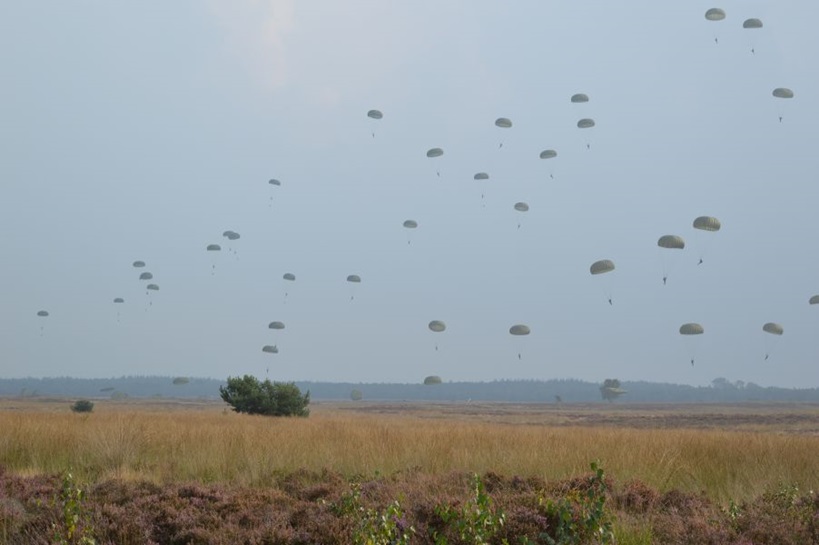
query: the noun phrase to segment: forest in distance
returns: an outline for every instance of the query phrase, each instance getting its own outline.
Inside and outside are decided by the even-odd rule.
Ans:
[[[313,401],[327,401],[352,400],[354,392],[360,393],[361,401],[411,401],[464,402],[469,401],[539,403],[606,403],[601,394],[602,381],[598,383],[572,379],[552,379],[548,380],[500,380],[485,382],[443,382],[434,385],[399,383],[294,382],[303,391],[309,391]],[[208,378],[156,376],[125,376],[117,378],[83,378],[61,377],[0,379],[0,397],[81,397],[99,399],[155,398],[169,398],[215,400],[219,399],[219,389],[226,381]],[[620,388],[625,391],[613,403],[708,403],[779,402],[819,403],[819,388],[797,388],[765,387],[751,382],[735,381],[720,377],[714,379],[709,386],[702,386],[636,381],[620,381]]]

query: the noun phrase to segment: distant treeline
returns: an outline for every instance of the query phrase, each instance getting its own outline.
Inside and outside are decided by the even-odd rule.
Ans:
[[[433,385],[397,383],[357,383],[295,382],[302,391],[309,390],[313,401],[350,400],[354,391],[360,392],[362,400],[405,401],[421,400],[440,401],[484,401],[542,403],[574,403],[603,402],[600,388],[602,384],[572,379],[555,379],[551,380],[501,380],[486,382],[445,382]],[[77,398],[168,398],[219,399],[219,388],[225,381],[207,378],[189,378],[153,376],[129,376],[109,379],[89,379],[65,377],[39,378],[0,379],[0,396],[26,397],[53,396]],[[660,403],[710,403],[756,401],[791,402],[819,402],[819,388],[792,389],[775,387],[766,387],[740,381],[732,382],[724,378],[716,378],[709,387],[661,383],[621,381],[621,388],[626,391],[615,403],[643,402]]]

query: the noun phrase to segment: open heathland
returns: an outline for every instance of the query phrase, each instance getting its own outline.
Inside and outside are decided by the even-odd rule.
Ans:
[[[450,543],[480,542],[456,536],[465,504],[497,517],[490,543],[550,542],[542,534],[557,538],[561,509],[588,526],[610,527],[622,543],[810,543],[819,540],[819,501],[813,491],[819,489],[819,407],[812,405],[690,405],[668,406],[601,404],[588,405],[322,403],[312,405],[311,417],[278,419],[235,414],[217,402],[140,401],[98,402],[90,415],[71,412],[71,399],[23,400],[0,400],[0,468],[0,543],[35,543],[59,525],[67,505],[82,505],[84,523],[101,543],[350,543],[367,533],[398,532],[378,525],[391,518],[414,530],[409,543],[434,543],[433,533]],[[83,502],[65,502],[66,490],[84,490]],[[597,461],[607,476],[596,480],[590,462]],[[485,492],[476,493],[475,475]],[[587,494],[591,482],[601,485]]]

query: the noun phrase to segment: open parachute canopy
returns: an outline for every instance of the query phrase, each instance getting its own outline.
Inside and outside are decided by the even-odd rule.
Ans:
[[[489,174],[485,172],[479,172],[474,175],[474,180],[485,180],[489,179]]]
[[[721,226],[720,222],[717,218],[708,216],[701,216],[696,218],[693,222],[693,228],[701,230],[715,232],[720,230]]]
[[[223,232],[222,236],[227,238],[232,241],[240,238],[240,234],[236,232],[231,230],[228,230]]]
[[[146,266],[144,265],[146,265],[144,261],[137,260],[132,263],[132,266],[135,268],[141,268]]]
[[[281,330],[285,329],[285,325],[283,322],[279,321],[274,321],[269,323],[269,329],[277,330]]]
[[[776,88],[772,91],[772,95],[777,98],[790,99],[794,97],[794,94],[792,90],[788,88]]]
[[[589,98],[586,94],[582,93],[578,93],[573,95],[572,94],[571,101],[573,103],[584,103],[589,102]]]
[[[446,324],[442,321],[438,320],[434,320],[428,323],[428,328],[432,331],[438,333],[446,330]]]
[[[405,220],[403,223],[403,227],[409,229],[414,229],[418,227],[418,223],[414,220]]]
[[[682,237],[675,235],[664,235],[658,239],[657,245],[662,248],[673,249],[684,249],[685,245],[684,239]]]
[[[125,302],[123,298],[119,297],[113,299],[113,303],[120,304]]]
[[[678,332],[682,335],[700,335],[704,333],[704,329],[703,326],[697,323],[686,323],[681,325]]]
[[[527,325],[523,324],[517,324],[510,327],[509,332],[511,335],[518,336],[524,336],[530,334],[530,329]]]
[[[819,295],[813,295],[809,300],[809,304],[813,305],[815,304],[819,304]]]
[[[49,312],[44,310],[41,310],[37,312],[37,316],[42,317],[47,317],[49,316]]]
[[[543,151],[539,154],[540,159],[549,159],[557,157],[557,152],[552,149],[548,149]]]
[[[615,270],[615,265],[613,261],[606,259],[594,262],[590,267],[590,273],[593,275],[603,274]]]
[[[511,128],[512,126],[512,121],[509,119],[504,117],[500,117],[495,120],[495,124],[497,127],[504,128]]]
[[[153,277],[152,273],[148,272],[144,272],[140,274],[139,279],[142,280],[149,280],[153,278]]]
[[[426,152],[426,156],[429,158],[436,158],[441,156],[445,153],[444,152],[442,148],[431,148]]]
[[[367,112],[367,116],[370,118],[374,119],[379,120],[383,118],[383,114],[380,110],[374,109],[372,109]]]
[[[280,186],[281,186],[281,182],[277,179],[270,179],[268,183],[271,185]]]
[[[774,335],[783,335],[784,331],[783,327],[777,323],[770,322],[763,325],[763,331]]]
[[[221,246],[217,244],[209,244],[206,248],[207,251],[221,251]]]
[[[578,128],[583,129],[591,128],[595,126],[595,122],[593,119],[589,118],[585,118],[578,120],[577,125]]]
[[[523,202],[518,202],[514,204],[514,209],[517,211],[522,212],[526,212],[529,210],[529,206],[527,203]]]
[[[262,352],[267,353],[273,354],[277,354],[278,353],[278,349],[276,345],[266,345],[262,347]]]
[[[725,11],[719,8],[712,8],[707,10],[705,14],[705,18],[710,21],[720,21],[725,19],[726,15]]]
[[[283,275],[283,279],[289,281],[295,281],[296,279],[295,275],[292,273],[286,273]]]
[[[348,281],[346,282],[356,283],[360,283],[361,279],[359,275],[353,275],[348,275],[346,280]]]
[[[743,23],[743,28],[748,29],[758,29],[763,27],[763,24],[761,20],[757,18],[748,18]]]
[[[149,284],[145,287],[149,290],[154,291],[159,291],[160,287],[156,284]]]

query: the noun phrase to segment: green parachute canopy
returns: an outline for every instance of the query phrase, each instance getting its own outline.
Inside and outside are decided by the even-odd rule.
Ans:
[[[49,316],[49,312],[44,310],[41,310],[37,312],[37,316],[42,317],[47,317]]]
[[[682,237],[675,235],[664,235],[658,239],[657,245],[662,248],[673,249],[684,249],[685,245],[684,239]]]
[[[527,325],[521,324],[517,324],[510,327],[509,332],[511,335],[520,336],[530,335],[530,329]]]
[[[383,118],[383,114],[380,110],[374,109],[367,111],[367,116],[370,118],[374,119],[379,120]]]
[[[209,244],[206,249],[208,251],[221,251],[221,246],[217,244]]]
[[[705,14],[705,18],[710,21],[720,21],[725,19],[726,15],[725,11],[719,8],[712,8],[707,10]]]
[[[140,274],[139,279],[142,280],[149,280],[153,278],[153,277],[152,273],[148,272],[144,272]]]
[[[474,180],[485,180],[489,179],[489,174],[485,172],[479,172],[474,175]]]
[[[262,347],[262,352],[267,353],[273,354],[277,354],[278,353],[278,349],[276,345],[266,345]]]
[[[145,267],[145,263],[146,262],[137,260],[132,263],[132,266],[136,268],[140,268]]]
[[[527,203],[523,202],[518,202],[514,204],[514,209],[517,211],[523,212],[527,212],[529,210],[529,206]]]
[[[606,259],[594,262],[590,267],[590,273],[593,275],[603,274],[615,270],[615,265],[613,261]]]
[[[149,290],[155,291],[159,291],[160,287],[156,284],[149,284],[145,287]]]
[[[758,29],[763,27],[763,24],[761,20],[756,18],[748,18],[743,23],[743,28],[748,29]]]
[[[763,331],[775,335],[783,335],[784,331],[783,327],[777,323],[770,322],[763,325]]]
[[[813,295],[809,300],[809,304],[813,305],[815,304],[819,304],[819,295]]]
[[[539,154],[540,159],[549,159],[557,157],[557,152],[552,149],[548,149],[543,151]]]
[[[442,321],[438,320],[434,320],[428,323],[428,328],[432,331],[438,333],[446,330],[446,324]]]
[[[424,385],[437,385],[442,383],[442,380],[440,376],[428,376],[423,380]]]
[[[283,322],[279,321],[274,321],[269,323],[269,329],[280,330],[286,329],[285,328],[285,324]]]
[[[429,158],[436,158],[442,156],[444,153],[443,149],[439,148],[431,148],[426,152],[426,156]]]
[[[268,183],[271,185],[277,186],[281,186],[281,182],[277,179],[270,179]]]
[[[292,273],[286,273],[283,275],[283,279],[289,281],[295,281],[296,279],[295,275]]]
[[[227,238],[232,241],[240,238],[240,234],[236,232],[231,230],[226,230],[228,231],[224,231],[222,235]]]
[[[501,117],[495,120],[495,124],[497,127],[504,128],[511,128],[512,126],[512,121],[507,118]]]
[[[681,325],[678,332],[682,335],[700,335],[704,333],[704,329],[703,326],[697,323],[686,323]]]
[[[405,220],[403,223],[403,227],[409,229],[414,229],[418,227],[418,223],[414,220]]]
[[[119,297],[113,299],[113,303],[115,303],[120,304],[125,302],[123,298]]]
[[[361,279],[359,275],[348,275],[346,280],[348,281],[346,282],[356,283],[360,283]]]
[[[584,103],[589,102],[589,97],[585,94],[581,93],[577,93],[577,94],[572,95],[571,100],[572,103]]]
[[[772,95],[777,98],[790,99],[794,97],[794,94],[792,90],[788,88],[776,88],[772,91]]]
[[[696,229],[713,232],[719,231],[721,227],[721,223],[717,218],[708,216],[701,216],[696,218],[693,222],[693,227]]]
[[[581,129],[585,129],[590,128],[595,126],[595,122],[593,119],[589,118],[582,118],[584,119],[580,119],[577,123],[577,127]]]

